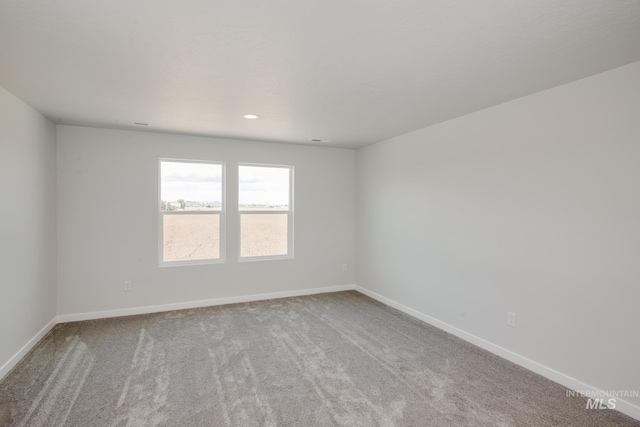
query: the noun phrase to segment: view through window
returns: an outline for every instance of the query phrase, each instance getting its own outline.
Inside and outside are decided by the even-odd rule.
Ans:
[[[283,258],[292,256],[293,228],[292,189],[292,176],[293,168],[289,166],[259,165],[241,164],[239,168],[239,199],[240,245],[240,258],[250,259],[255,258]]]
[[[160,160],[160,213],[161,259],[162,263],[194,263],[213,262],[223,259],[224,246],[221,242],[224,231],[224,198],[223,163],[184,161]]]

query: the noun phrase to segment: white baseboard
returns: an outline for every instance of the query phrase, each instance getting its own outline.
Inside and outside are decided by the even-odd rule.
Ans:
[[[3,365],[0,368],[0,380],[6,376],[12,368],[16,366],[25,355],[57,324],[57,318],[54,317],[50,322],[46,325],[33,337],[12,357]]]
[[[232,297],[176,303],[120,309],[82,313],[58,315],[58,323],[65,323],[69,322],[135,315],[177,310],[221,305],[273,299],[335,292],[351,290],[355,290],[356,285],[344,285],[337,286],[307,289],[269,293]]]
[[[574,391],[587,391],[591,393],[602,393],[606,400],[610,397],[616,398],[616,410],[640,421],[640,407],[615,396],[609,396],[605,392],[546,366],[488,341],[451,325],[392,300],[360,286],[356,285],[355,290],[363,294],[438,328],[523,367],[564,386]]]

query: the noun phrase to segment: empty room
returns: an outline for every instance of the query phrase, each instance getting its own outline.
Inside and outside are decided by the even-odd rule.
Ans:
[[[0,11],[0,426],[640,426],[640,0],[463,0],[337,1],[1,0]]]

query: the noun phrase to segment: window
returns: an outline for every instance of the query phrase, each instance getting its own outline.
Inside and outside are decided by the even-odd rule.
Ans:
[[[239,255],[241,260],[255,260],[293,258],[293,166],[258,165],[240,164],[239,169],[239,224],[240,234]]]
[[[198,264],[224,261],[225,212],[224,197],[224,163],[181,160],[160,160],[160,199],[159,203],[160,265]]]

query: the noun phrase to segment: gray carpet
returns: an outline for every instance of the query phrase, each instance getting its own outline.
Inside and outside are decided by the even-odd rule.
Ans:
[[[31,426],[447,426],[452,425],[499,426],[640,426],[637,422],[616,411],[586,409],[586,399],[566,397],[565,388],[461,340],[353,291],[57,325],[0,384],[0,425]]]

